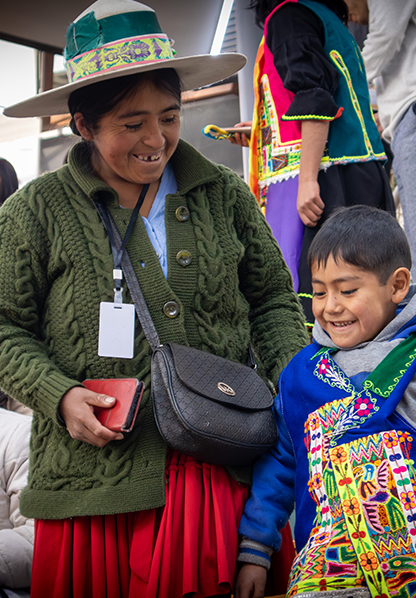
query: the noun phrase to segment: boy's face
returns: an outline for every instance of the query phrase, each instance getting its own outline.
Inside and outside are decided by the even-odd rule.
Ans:
[[[396,316],[397,299],[395,287],[392,281],[393,274],[385,285],[381,285],[379,278],[374,273],[362,270],[358,267],[348,263],[341,259],[335,262],[331,255],[325,266],[321,264],[318,268],[316,261],[312,266],[312,288],[313,292],[312,307],[315,318],[337,346],[344,348],[349,348],[372,339]]]

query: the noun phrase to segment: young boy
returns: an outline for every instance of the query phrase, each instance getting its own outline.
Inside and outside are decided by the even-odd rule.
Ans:
[[[309,262],[312,271],[314,326],[312,343],[293,358],[280,377],[279,392],[275,405],[280,434],[277,446],[256,463],[251,497],[247,503],[240,526],[241,542],[239,560],[244,563],[237,579],[236,598],[258,598],[264,595],[264,586],[272,552],[279,549],[281,529],[285,524],[296,501],[295,541],[298,553],[292,568],[287,596],[304,595],[342,597],[409,597],[416,594],[416,479],[414,465],[416,454],[416,285],[410,285],[411,255],[405,235],[396,220],[386,212],[360,205],[336,212],[322,227],[310,247]]]

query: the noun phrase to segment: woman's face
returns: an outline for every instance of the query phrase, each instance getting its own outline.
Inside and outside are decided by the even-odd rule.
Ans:
[[[97,132],[91,133],[91,139],[94,143],[93,166],[101,178],[116,190],[122,185],[130,184],[140,189],[142,185],[160,180],[165,166],[177,147],[180,133],[180,107],[178,102],[172,95],[159,89],[152,82],[147,82],[129,98],[124,100],[111,112],[101,118]]]

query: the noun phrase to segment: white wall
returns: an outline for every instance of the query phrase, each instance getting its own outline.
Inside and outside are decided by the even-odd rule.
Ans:
[[[40,122],[38,118],[22,119],[7,118],[0,113],[0,157],[5,158],[13,164],[17,174],[20,187],[38,175],[39,153],[39,146],[38,135],[40,128]],[[0,80],[2,84],[0,88],[0,105],[1,109],[36,94],[36,51],[30,48],[0,40]]]

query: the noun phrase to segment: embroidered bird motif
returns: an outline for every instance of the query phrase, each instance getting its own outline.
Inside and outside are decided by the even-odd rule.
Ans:
[[[388,499],[389,493],[384,492],[388,489],[388,465],[386,461],[384,461],[377,467],[372,463],[365,463],[367,464],[357,466],[354,470],[356,480],[359,493],[363,501],[365,501],[378,495],[376,502],[383,502]]]
[[[389,490],[388,484],[389,478],[389,470],[387,461],[383,460],[378,467],[373,463],[368,463],[357,466],[354,470],[358,490],[366,518],[370,528],[380,534],[386,531],[386,517],[389,524],[388,527],[393,530],[398,529],[404,525],[405,523],[400,502]]]

